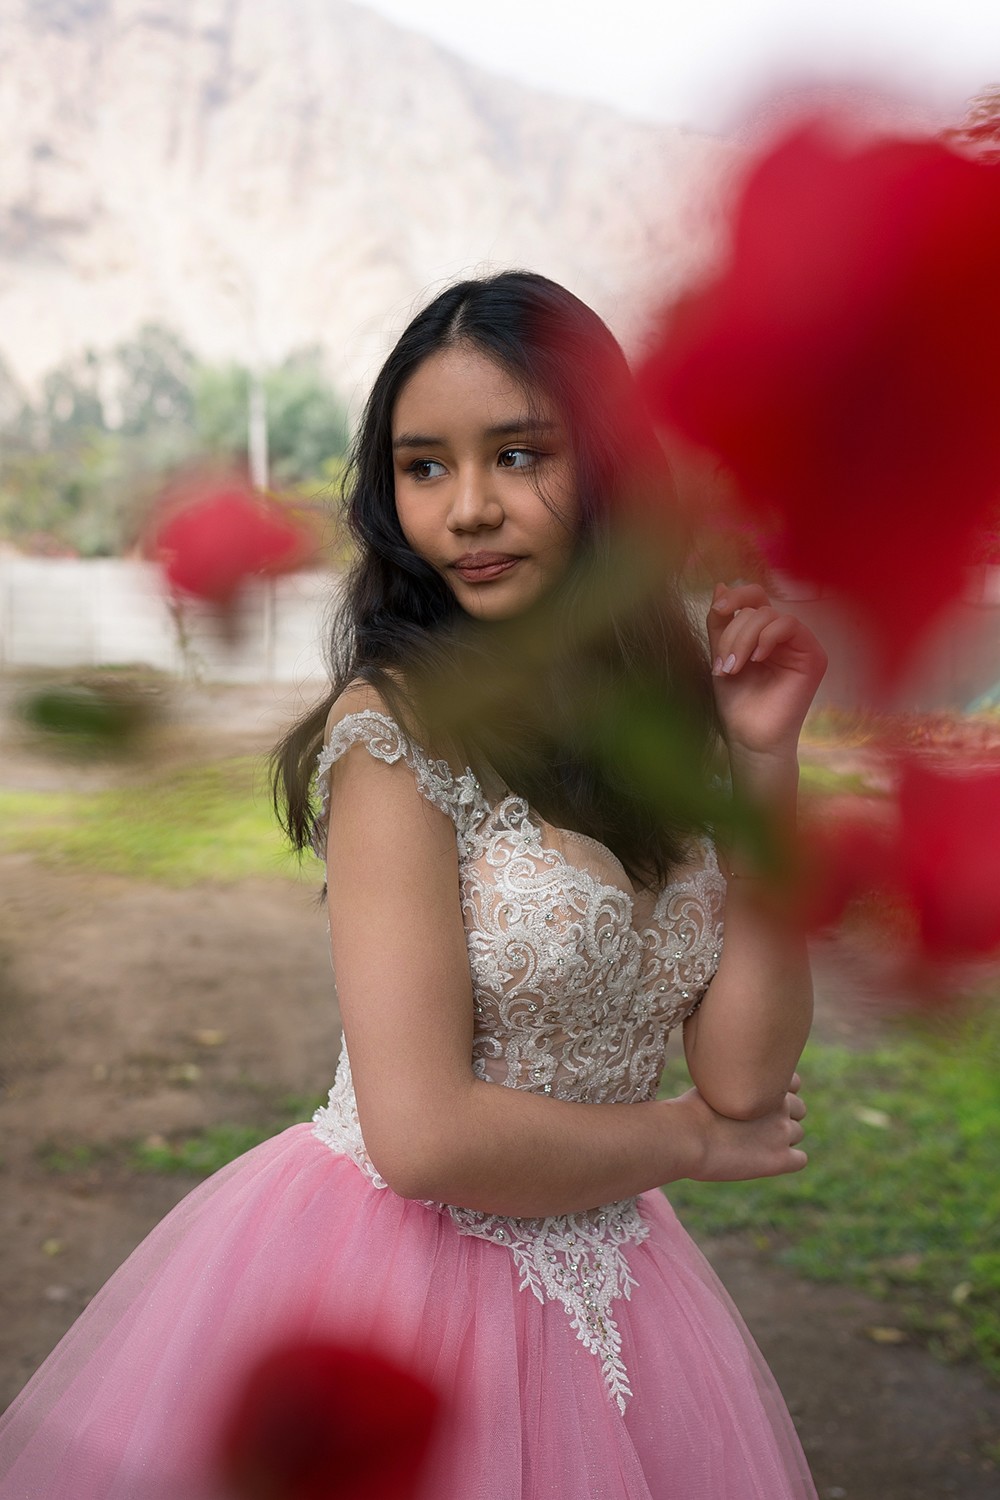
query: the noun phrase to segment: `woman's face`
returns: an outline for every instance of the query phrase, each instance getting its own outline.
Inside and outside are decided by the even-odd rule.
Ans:
[[[402,529],[412,549],[440,573],[467,614],[490,620],[509,619],[536,601],[564,573],[576,543],[579,515],[573,464],[566,431],[553,405],[540,396],[530,402],[504,369],[470,345],[455,345],[426,358],[403,387],[396,403],[392,424],[396,509]]]

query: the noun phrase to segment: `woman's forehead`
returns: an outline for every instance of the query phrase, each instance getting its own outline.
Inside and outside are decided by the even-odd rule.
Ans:
[[[396,440],[402,431],[432,435],[431,427],[475,426],[484,431],[556,424],[559,414],[545,393],[520,381],[497,360],[472,345],[458,344],[437,351],[422,361],[403,386],[397,398],[393,414],[393,435]]]

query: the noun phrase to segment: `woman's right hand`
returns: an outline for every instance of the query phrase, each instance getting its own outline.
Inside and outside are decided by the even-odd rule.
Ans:
[[[800,1078],[795,1074],[780,1106],[770,1114],[751,1120],[736,1120],[716,1113],[703,1099],[696,1087],[668,1102],[682,1109],[702,1146],[699,1159],[689,1175],[694,1181],[738,1181],[786,1174],[802,1170],[807,1165],[808,1155],[798,1147],[804,1136],[802,1121],[806,1113],[806,1106],[799,1096]]]

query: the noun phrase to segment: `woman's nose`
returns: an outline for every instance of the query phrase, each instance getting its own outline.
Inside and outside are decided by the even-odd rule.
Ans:
[[[504,518],[503,506],[497,493],[492,475],[481,469],[470,469],[456,476],[448,519],[450,528],[454,531],[471,531],[483,527],[493,529],[500,525]]]

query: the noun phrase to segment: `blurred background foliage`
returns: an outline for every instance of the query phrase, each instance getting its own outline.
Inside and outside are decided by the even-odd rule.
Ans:
[[[128,551],[135,543],[153,498],[176,469],[201,462],[245,464],[247,448],[249,373],[239,365],[200,362],[171,330],[151,323],[104,355],[85,350],[49,372],[36,394],[28,395],[0,362],[0,539],[23,551],[53,555],[112,556]],[[272,487],[304,497],[338,481],[349,439],[346,408],[328,379],[318,349],[302,349],[263,374]]]

